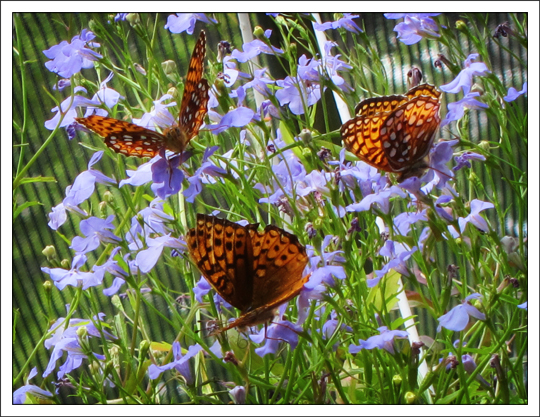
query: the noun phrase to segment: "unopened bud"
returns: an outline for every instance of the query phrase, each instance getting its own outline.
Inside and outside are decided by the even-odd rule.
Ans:
[[[69,269],[70,267],[70,261],[66,259],[63,259],[61,262],[61,267],[65,269]]]
[[[405,393],[404,397],[405,399],[406,404],[413,404],[416,402],[417,398],[416,394],[413,394],[415,393],[408,391],[410,392]]]
[[[167,60],[163,62],[162,62],[161,66],[165,74],[169,77],[174,74],[176,73],[176,71],[177,67],[175,62],[171,60]]]
[[[126,16],[126,20],[133,26],[137,25],[141,23],[140,16],[138,13],[130,13]]]
[[[46,257],[48,261],[52,261],[52,260],[56,259],[56,251],[54,246],[52,245],[48,245],[43,249],[42,254]]]
[[[264,29],[261,27],[260,26],[256,26],[254,30],[253,34],[256,38],[260,38],[259,39],[264,37]]]

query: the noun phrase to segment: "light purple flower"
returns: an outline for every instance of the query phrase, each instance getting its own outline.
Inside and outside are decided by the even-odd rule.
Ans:
[[[443,91],[449,93],[458,93],[462,88],[465,95],[469,94],[472,84],[473,76],[484,76],[490,73],[485,63],[481,62],[473,62],[481,56],[478,54],[470,54],[464,62],[464,68],[453,81],[448,84],[438,87]]]
[[[57,361],[67,352],[67,357],[65,362],[61,365],[57,374],[59,380],[66,374],[79,367],[87,356],[83,354],[82,349],[79,343],[79,337],[76,332],[81,327],[86,327],[88,336],[99,338],[103,335],[106,340],[116,340],[116,337],[105,330],[105,326],[100,326],[101,331],[95,326],[94,322],[102,322],[105,316],[104,313],[100,313],[92,319],[70,319],[67,328],[65,325],[65,318],[61,317],[49,328],[48,332],[54,331],[51,337],[44,342],[44,346],[48,349],[54,347],[47,367],[42,376],[45,378],[55,369]],[[95,353],[92,354],[99,360],[105,360],[105,356]]]
[[[103,219],[95,217],[91,217],[80,222],[80,232],[86,236],[86,239],[79,236],[73,237],[71,248],[75,250],[77,254],[83,254],[91,251],[97,248],[101,242],[106,243],[117,243],[122,240],[107,229],[114,229],[115,227],[112,222],[114,218],[114,215],[110,215],[107,219]]]
[[[101,105],[98,100],[91,100],[76,93],[74,96],[70,96],[63,100],[59,107],[57,106],[50,110],[57,113],[43,124],[49,130],[53,130],[57,127],[67,127],[75,123],[74,119],[78,116],[76,107],[93,107]],[[74,93],[82,92],[86,93],[87,91],[84,87],[80,86],[74,87]],[[61,123],[60,122],[63,113],[66,113]]]
[[[299,77],[292,78],[291,76],[287,76],[284,80],[277,80],[276,83],[281,89],[276,92],[275,97],[280,101],[280,106],[284,106],[288,104],[291,112],[296,115],[304,114],[306,108],[310,107],[320,100],[321,96],[321,86],[317,83],[310,81],[304,81]]]
[[[503,99],[507,102],[511,102],[517,99],[520,95],[527,94],[528,84],[526,81],[523,85],[522,90],[518,92],[513,86],[509,88],[507,96],[503,97]]]
[[[384,245],[379,251],[379,255],[389,258],[389,262],[384,265],[381,270],[375,270],[375,278],[369,279],[367,281],[368,288],[372,288],[378,284],[381,278],[393,269],[394,270],[402,275],[408,275],[408,271],[406,262],[412,255],[412,254],[418,250],[417,246],[410,248],[403,243],[395,242],[391,240],[387,240]]]
[[[164,247],[169,247],[184,252],[187,248],[185,241],[181,239],[172,237],[169,234],[164,236],[160,236],[156,238],[147,237],[146,241],[148,248],[139,252],[135,259],[142,273],[148,273],[156,264],[160,257]]]
[[[30,394],[39,399],[46,399],[52,397],[53,395],[52,393],[37,386],[29,384],[30,380],[37,375],[37,367],[33,367],[26,380],[26,384],[21,387],[13,392],[13,404],[17,405],[22,404],[26,401],[27,394]]]
[[[237,404],[245,404],[246,394],[245,388],[242,386],[237,386],[235,387],[229,391],[229,393],[232,397],[236,405]]]
[[[359,352],[363,349],[367,349],[370,350],[376,348],[380,349],[384,349],[390,353],[390,354],[394,354],[394,337],[403,338],[407,338],[409,334],[405,331],[397,330],[388,330],[387,326],[382,326],[378,328],[380,335],[376,335],[371,337],[366,340],[359,339],[359,345],[355,345],[351,344],[349,347],[349,351],[351,354],[355,354]]]
[[[295,349],[298,343],[298,333],[302,332],[302,327],[285,320],[281,320],[273,323],[269,326],[265,326],[258,334],[248,336],[256,343],[262,343],[265,339],[266,341],[264,346],[255,349],[255,353],[261,357],[271,353],[275,354],[281,340],[287,343],[291,346],[291,350]]]
[[[448,209],[440,205],[445,204],[449,202],[453,199],[451,196],[447,195],[443,195],[439,197],[438,197],[435,203],[435,209],[439,216],[450,222],[452,222],[454,219],[451,213],[452,213],[451,209]]]
[[[480,96],[480,93],[476,92],[469,92],[459,101],[448,104],[448,111],[446,116],[441,123],[441,127],[446,125],[453,121],[456,121],[462,118],[466,109],[484,109],[489,107],[488,105],[477,100],[474,98]]]
[[[49,71],[56,73],[64,78],[68,78],[77,73],[83,68],[93,68],[94,62],[103,57],[102,55],[86,47],[88,46],[95,47],[101,46],[97,43],[91,42],[96,36],[90,31],[83,29],[81,35],[77,35],[72,38],[71,43],[64,41],[43,52],[47,58],[51,59],[51,61],[47,61],[45,65]]]
[[[178,168],[181,165],[191,157],[191,152],[187,151],[184,152],[179,155],[169,158],[166,157],[166,151],[161,148],[159,155],[162,157],[158,159],[151,165],[152,179],[152,183],[151,188],[155,195],[164,200],[169,197],[178,193],[181,189],[184,178],[184,174],[182,170]]]
[[[168,15],[167,23],[164,27],[165,29],[169,29],[171,33],[181,33],[185,30],[190,36],[194,32],[195,24],[197,20],[201,21],[207,24],[216,24],[218,21],[212,18],[208,18],[205,13],[176,13],[176,15]]]
[[[153,364],[149,366],[148,371],[149,378],[153,380],[157,379],[162,373],[168,370],[174,369],[184,377],[187,385],[192,385],[194,381],[189,365],[189,359],[193,357],[204,349],[198,344],[193,345],[188,348],[188,352],[183,356],[179,342],[175,341],[172,346],[173,352],[173,360],[169,363],[162,366],[158,366]]]
[[[452,169],[455,173],[456,172],[464,167],[471,168],[471,163],[468,161],[475,160],[485,161],[487,159],[483,155],[469,151],[467,151],[462,154],[454,157],[456,164]]]
[[[49,274],[56,287],[60,290],[62,290],[69,285],[74,287],[81,286],[83,291],[92,286],[100,285],[103,279],[104,271],[100,270],[96,272],[83,272],[78,269],[85,264],[87,259],[85,255],[81,254],[74,256],[71,269],[67,270],[62,268],[54,268],[42,267],[41,269],[44,273]]]
[[[385,17],[389,19],[395,19],[404,18],[404,21],[396,25],[394,29],[398,34],[397,38],[406,45],[411,45],[417,43],[424,37],[434,39],[439,38],[438,27],[435,21],[430,17],[439,15],[441,13],[384,13]]]
[[[201,166],[196,171],[194,175],[188,178],[189,186],[183,193],[187,202],[193,203],[196,196],[202,192],[202,185],[206,176],[216,177],[219,176],[223,176],[228,172],[224,169],[217,166],[212,162],[207,159],[220,147],[215,146],[210,148],[207,148],[204,154]]]
[[[246,107],[239,107],[230,111],[223,116],[219,115],[217,112],[210,110],[208,113],[209,117],[212,121],[216,121],[219,123],[207,126],[208,129],[215,135],[217,135],[228,129],[232,127],[243,127],[250,123],[255,115],[255,113],[253,110]]]
[[[394,222],[394,227],[397,232],[402,236],[406,236],[409,232],[411,228],[411,225],[419,221],[427,221],[427,209],[421,210],[423,211],[412,213],[408,212],[404,212],[395,217]]]
[[[446,314],[438,318],[439,324],[437,331],[438,333],[443,327],[453,331],[460,331],[464,330],[469,322],[469,315],[480,320],[486,320],[485,314],[481,313],[476,307],[469,303],[469,300],[474,299],[479,299],[483,296],[477,293],[474,293],[469,296],[460,304],[455,307]]]
[[[239,51],[238,49],[234,49],[231,54],[231,56],[241,63],[246,62],[257,56],[261,53],[272,55],[281,55],[284,53],[282,49],[277,48],[273,46],[269,46],[265,43],[259,39],[255,39],[252,41],[244,44],[243,47],[244,52]],[[268,29],[264,32],[264,36],[268,39],[271,35],[272,31]]]
[[[100,88],[96,94],[92,98],[91,102],[103,103],[109,108],[113,108],[123,96],[122,96],[115,90],[107,87],[107,83],[113,78],[114,73],[112,71],[107,78],[100,84]],[[86,117],[93,115],[107,116],[108,114],[107,110],[97,107],[87,106],[87,109],[84,115]]]
[[[174,98],[169,94],[165,94],[157,100],[153,101],[155,107],[149,112],[142,115],[141,119],[133,118],[132,123],[155,131],[155,125],[163,129],[170,127],[176,124],[176,120],[174,116],[173,117],[167,108],[177,105],[175,101],[170,102],[166,104],[162,102]]]
[[[155,233],[159,235],[164,235],[169,233],[172,231],[164,223],[175,219],[163,211],[163,201],[159,199],[155,199],[150,204],[150,206],[142,210],[133,217],[130,230],[126,236],[126,240],[129,245],[129,249],[133,251],[144,248],[144,245],[141,239],[146,239]]]
[[[462,363],[465,370],[468,374],[472,374],[475,370],[477,366],[473,358],[473,357],[468,354],[464,354],[463,356],[462,354]],[[477,380],[487,387],[490,387],[490,384],[478,373],[476,377]]]
[[[265,97],[271,96],[271,91],[268,85],[276,83],[266,75],[267,68],[262,68],[254,71],[254,75],[252,80],[244,84],[244,89],[252,88],[257,91]]]
[[[383,213],[388,213],[390,207],[389,202],[390,198],[394,196],[406,197],[406,193],[405,193],[397,186],[392,186],[374,194],[370,194],[363,198],[361,202],[352,204],[346,207],[347,211],[352,212],[357,212],[366,211],[370,210],[373,204],[377,204],[380,208]]]
[[[527,312],[528,310],[528,304],[527,306],[528,301],[524,302],[523,304],[517,305],[518,308],[525,309]]]
[[[130,13],[117,13],[114,18],[115,23],[116,22],[121,21],[125,21],[127,16]]]
[[[359,15],[355,15],[348,13],[343,13],[343,17],[333,22],[326,22],[321,24],[314,22],[313,24],[313,28],[318,31],[325,31],[329,29],[333,29],[342,28],[354,33],[358,33],[363,32],[353,20],[354,19],[359,17]]]
[[[486,221],[480,214],[481,211],[494,207],[493,203],[487,202],[482,201],[477,199],[473,199],[470,204],[470,214],[464,218],[460,217],[458,220],[461,232],[464,233],[466,226],[469,222],[479,229],[486,233],[490,230]]]

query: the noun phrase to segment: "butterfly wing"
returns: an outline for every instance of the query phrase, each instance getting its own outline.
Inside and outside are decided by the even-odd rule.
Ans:
[[[291,299],[298,294],[309,277],[303,277],[303,271],[308,261],[306,250],[299,242],[297,237],[273,225],[268,225],[262,233],[255,230],[250,230],[253,252],[253,294],[252,309],[263,308],[271,311],[276,307]]]
[[[393,96],[388,96],[369,98],[362,101],[356,106],[355,111],[356,115],[372,116],[378,113],[384,113],[389,112],[394,110],[401,104],[407,101],[409,99],[405,96],[401,95],[391,95]]]
[[[187,74],[184,91],[180,108],[179,121],[179,125],[182,129],[184,133],[186,142],[184,146],[195,136],[197,135],[207,112],[207,105],[209,98],[209,84],[207,80],[203,78],[204,64],[204,60],[206,52],[206,39],[205,32],[201,31],[199,38],[196,44],[191,57]]]
[[[258,225],[251,225],[244,227],[227,220],[201,214],[197,214],[197,226],[189,230],[187,241],[189,252],[202,274],[213,288],[230,304],[242,311],[248,308],[251,304],[253,288],[252,281],[252,249],[249,231]]]
[[[403,104],[390,114],[384,122],[383,127],[379,129],[380,137],[387,160],[392,172],[404,172],[416,168],[417,163],[422,163],[425,168],[425,163],[421,162],[428,153],[432,145],[434,134],[440,123],[439,111],[440,105],[438,98],[420,95]]]
[[[434,98],[439,99],[441,92],[437,90],[434,86],[427,84],[423,84],[409,90],[406,94],[408,100],[418,96],[426,96]]]
[[[84,118],[74,118],[77,122],[102,137],[106,145],[115,152],[123,154],[127,156],[146,157],[154,157],[164,145],[165,141],[164,136],[159,133],[134,124],[111,118],[95,115]]]

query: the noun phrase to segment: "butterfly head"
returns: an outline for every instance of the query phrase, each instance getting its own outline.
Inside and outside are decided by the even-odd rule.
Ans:
[[[163,135],[165,138],[165,148],[175,153],[181,153],[185,150],[190,139],[185,132],[180,126],[176,125],[163,130]]]

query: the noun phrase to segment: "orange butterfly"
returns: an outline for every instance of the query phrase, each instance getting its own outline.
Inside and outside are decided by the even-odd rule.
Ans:
[[[435,132],[440,124],[439,110],[441,93],[428,83],[410,89],[405,95],[394,95],[366,99],[359,103],[355,109],[356,116],[341,126],[341,134],[345,148],[370,165],[380,170],[399,174],[398,181],[400,182],[412,176],[419,176],[429,167],[424,159],[431,149]]]
[[[220,295],[223,299],[241,311],[241,316],[217,333],[236,327],[244,328],[269,321],[273,318],[278,307],[299,294],[309,276],[301,276],[308,261],[305,247],[300,244],[297,237],[273,225],[268,225],[262,232],[257,230],[257,223],[244,226],[212,216],[197,214],[197,226],[188,231],[187,242],[190,255],[207,281]]]
[[[162,134],[134,124],[111,118],[95,115],[84,118],[74,118],[77,122],[104,138],[105,144],[114,151],[128,156],[147,157],[153,157],[158,154],[160,149],[164,148],[176,153],[182,153],[191,139],[197,135],[207,112],[207,105],[209,98],[209,85],[207,80],[203,78],[204,60],[206,49],[206,39],[205,32],[201,31],[199,38],[191,56],[183,96],[181,103],[178,124],[164,130]]]

